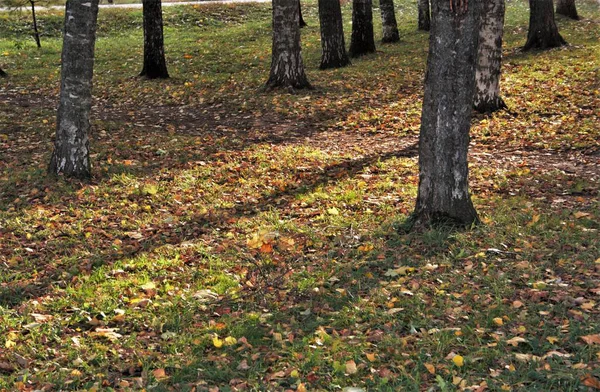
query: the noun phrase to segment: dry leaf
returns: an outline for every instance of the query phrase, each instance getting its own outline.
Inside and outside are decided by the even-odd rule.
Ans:
[[[589,345],[596,344],[600,344],[600,334],[593,334],[595,335],[591,335],[581,336],[581,338],[585,343]]]
[[[153,376],[158,380],[168,377],[166,375],[165,369],[161,368],[160,368],[152,371]]]
[[[357,367],[356,363],[352,360],[348,361],[347,361],[345,365],[346,373],[350,375],[353,374],[357,373]]]
[[[600,390],[600,380],[591,375],[588,375],[582,380],[583,384],[583,385],[596,389]]]
[[[506,341],[506,343],[515,347],[517,347],[519,343],[523,343],[528,341],[524,338],[520,337],[514,337]]]
[[[376,359],[376,355],[373,353],[367,353],[366,355],[367,359],[371,362],[374,362]]]
[[[430,374],[435,375],[436,370],[434,365],[429,363],[425,363],[424,365]]]

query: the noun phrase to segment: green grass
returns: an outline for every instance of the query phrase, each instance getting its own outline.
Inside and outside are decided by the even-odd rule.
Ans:
[[[38,51],[28,34],[28,15],[0,13],[0,65],[11,75],[0,84],[0,390],[177,390],[333,390],[354,386],[374,391],[469,390],[579,391],[589,389],[600,368],[599,348],[581,337],[599,334],[598,281],[600,274],[598,157],[600,89],[598,75],[600,9],[594,0],[577,3],[582,22],[558,18],[559,29],[571,46],[545,52],[521,54],[529,17],[526,1],[508,2],[502,91],[511,111],[473,117],[470,171],[474,202],[484,224],[462,232],[442,228],[407,234],[401,230],[414,205],[418,175],[416,146],[428,35],[416,30],[416,4],[403,0],[396,4],[402,42],[378,47],[378,51],[341,70],[318,71],[320,48],[316,3],[302,4],[308,27],[302,30],[303,55],[309,79],[316,89],[292,94],[261,91],[268,75],[271,39],[269,5],[225,5],[164,8],[166,51],[171,80],[149,81],[138,79],[142,52],[141,11],[102,9],[99,18],[91,141],[94,179],[82,184],[47,178],[44,171],[51,152],[59,81],[62,14],[41,11],[42,49]],[[351,32],[349,3],[343,6],[347,43]],[[464,356],[464,367],[454,365],[454,354]],[[380,40],[380,20],[375,9],[376,38]]]

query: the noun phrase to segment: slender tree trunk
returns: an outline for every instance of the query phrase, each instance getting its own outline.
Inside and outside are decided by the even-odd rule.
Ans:
[[[483,113],[488,112],[493,112],[507,107],[500,95],[500,88],[499,88],[501,68],[503,29],[505,10],[505,4],[504,0],[482,0],[483,8],[481,16],[481,22],[479,34],[478,59],[476,74],[476,91],[474,105],[476,110]]]
[[[430,7],[429,0],[418,0],[418,30],[426,31],[430,31]]]
[[[91,94],[93,71],[95,38],[98,7],[98,0],[88,0],[84,2],[77,0],[66,0],[65,23],[61,63],[61,85],[54,150],[52,154],[48,170],[52,174],[62,174],[67,177],[86,178],[91,177],[91,167],[89,157],[89,142],[88,135],[90,127],[89,119],[91,106]]]
[[[344,37],[342,15],[339,0],[319,0],[318,2],[321,33],[322,54],[321,59],[320,69],[336,68],[345,66],[351,64],[345,48],[345,41]]]
[[[303,64],[301,53],[298,5],[298,0],[273,0],[273,26],[272,59],[269,78],[266,84],[266,89],[279,88],[277,87],[296,89],[309,88],[311,87],[306,76]]]
[[[478,222],[478,217],[471,200],[468,187],[468,170],[467,155],[468,151],[470,122],[475,84],[475,70],[479,28],[480,0],[469,0],[467,10],[463,12],[451,11],[448,0],[432,0],[432,21],[421,123],[419,146],[419,166],[420,172],[417,202],[413,216],[414,224],[418,227],[427,227],[433,224],[444,223],[466,226]]]
[[[299,23],[299,27],[302,28],[307,26],[307,24],[304,20],[302,14],[302,12],[300,0],[298,0],[298,5]]]
[[[143,68],[140,75],[149,79],[164,78],[169,78],[165,57],[164,49],[163,26],[161,0],[143,0],[143,14],[144,36],[144,59]]]
[[[399,35],[395,13],[395,9],[393,0],[380,0],[380,8],[382,20],[382,31],[383,29],[382,43],[391,43],[400,41]]]
[[[555,20],[554,10],[552,0],[529,0],[530,8],[530,15],[528,36],[527,41],[523,49],[525,51],[532,49],[547,49],[566,45],[566,42],[559,33]]]
[[[30,0],[30,4],[31,6],[33,23],[34,35],[35,40],[38,48],[41,48],[41,44],[39,31],[37,23],[36,15],[35,10],[35,1],[31,0]]]
[[[576,20],[580,19],[578,15],[575,3],[575,0],[556,0],[556,13],[567,17]]]
[[[5,71],[3,71],[0,67],[0,77],[6,77],[7,75]]]
[[[350,44],[349,53],[351,57],[358,57],[370,53],[374,53],[376,50],[374,39],[372,7],[372,0],[353,0],[352,25],[351,43]]]

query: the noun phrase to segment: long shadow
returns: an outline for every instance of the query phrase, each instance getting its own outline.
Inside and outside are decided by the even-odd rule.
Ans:
[[[417,152],[416,143],[399,150],[381,155],[370,155],[360,159],[346,161],[328,166],[324,170],[305,176],[300,183],[293,184],[284,189],[265,196],[253,202],[249,202],[213,213],[198,215],[175,226],[168,224],[156,227],[151,235],[139,242],[122,234],[123,249],[131,249],[123,253],[117,253],[111,248],[111,244],[105,245],[101,243],[95,248],[94,254],[89,256],[91,263],[88,272],[103,265],[109,265],[120,259],[132,258],[138,255],[150,252],[154,249],[167,244],[175,245],[196,238],[200,235],[211,232],[217,228],[227,228],[231,218],[248,217],[254,216],[275,206],[280,208],[293,202],[297,195],[308,193],[321,186],[340,181],[345,178],[351,178],[368,166],[380,161],[400,157],[414,157]],[[59,269],[54,265],[57,256],[78,245],[63,243],[54,244],[57,254],[51,249],[51,245],[47,244],[41,249],[46,253],[40,256],[35,264],[38,275],[34,282],[4,283],[0,286],[0,306],[14,307],[30,298],[42,296],[51,292],[54,284],[59,284],[61,275],[65,270],[72,269],[73,265],[66,265]],[[0,229],[0,238],[14,238],[13,234]],[[8,276],[8,270],[2,273]],[[27,260],[32,263],[33,259]],[[72,240],[68,238],[64,241]]]

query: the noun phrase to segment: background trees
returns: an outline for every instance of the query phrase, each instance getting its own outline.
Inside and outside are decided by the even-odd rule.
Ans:
[[[346,52],[341,9],[339,0],[319,0],[318,5],[320,24],[320,29],[322,53],[321,58],[320,69],[343,67],[350,64],[350,60]]]
[[[544,49],[562,46],[566,44],[566,42],[559,33],[555,20],[554,8],[551,0],[529,0],[530,10],[529,28],[528,33],[527,40],[522,50],[539,49]]]
[[[430,9],[429,0],[418,0],[418,30],[429,31],[430,29]]]
[[[579,20],[579,18],[574,0],[556,0],[556,13],[570,18],[575,20]]]
[[[91,171],[88,136],[90,127],[91,92],[94,60],[94,51],[97,15],[98,11],[98,0],[91,0],[85,3],[78,0],[68,0],[66,4],[65,19],[65,28],[61,60],[61,85],[54,148],[48,168],[49,173],[84,179],[91,177]]]
[[[395,13],[395,9],[393,0],[380,0],[380,7],[382,22],[382,43],[390,43],[399,41],[399,35]]]
[[[300,38],[299,15],[298,8],[299,2],[296,0],[273,0],[273,12],[272,56],[269,79],[266,84],[267,89],[279,87],[298,89],[309,88],[310,84],[306,76],[301,54]]]
[[[143,0],[143,15],[144,37],[144,54],[143,67],[140,76],[144,76],[149,79],[162,78],[168,78],[169,76],[166,64],[164,49],[163,26],[161,0]]]
[[[358,57],[366,54],[375,52],[376,49],[374,39],[372,5],[372,0],[353,0],[352,17],[352,28],[351,41],[349,51],[350,57]]]

